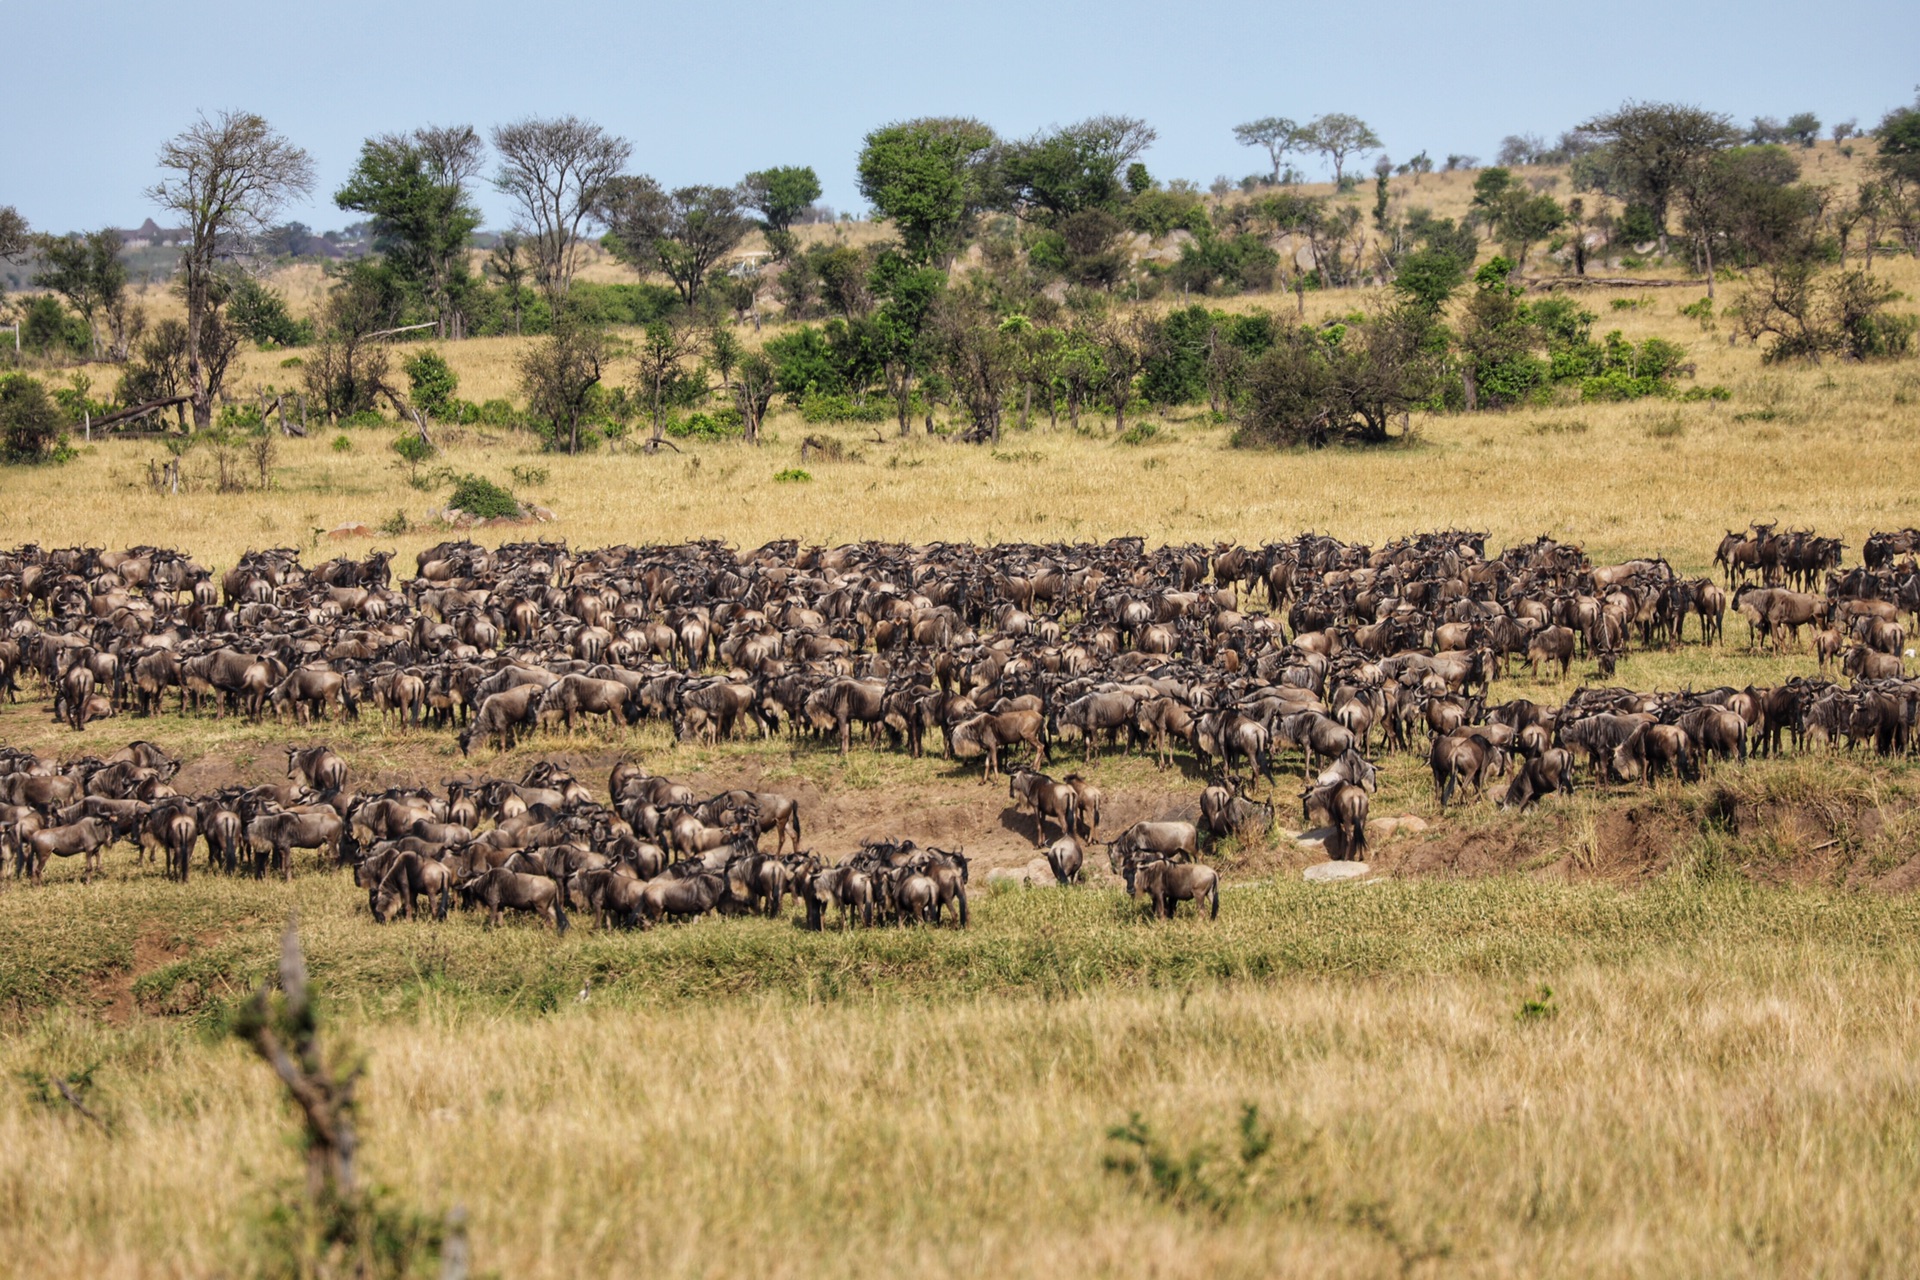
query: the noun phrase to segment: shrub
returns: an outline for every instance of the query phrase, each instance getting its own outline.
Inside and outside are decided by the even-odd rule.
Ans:
[[[483,477],[472,473],[457,476],[449,502],[451,506],[480,518],[509,517],[520,515],[520,504],[511,492]]]
[[[433,457],[436,451],[430,443],[414,432],[410,431],[401,434],[393,440],[390,448],[412,467],[416,468]],[[341,440],[347,439],[342,435]]]
[[[524,465],[515,465],[510,470],[510,474],[517,484],[532,487],[546,484],[550,474],[547,468]]]
[[[229,322],[244,337],[263,347],[289,347],[306,345],[313,340],[312,323],[294,320],[280,295],[252,277],[243,277],[234,287],[227,308]]]
[[[697,412],[684,419],[672,417],[667,420],[664,429],[666,434],[673,437],[712,441],[739,437],[744,434],[744,422],[738,409],[724,408],[713,412]]]
[[[335,453],[350,453],[353,449],[352,439],[343,433],[334,438],[330,446]]]
[[[405,361],[402,368],[409,380],[413,403],[422,412],[436,419],[450,420],[456,417],[454,395],[459,383],[458,377],[436,350],[428,348]]]
[[[65,460],[73,455],[67,444],[60,412],[40,382],[23,374],[0,375],[0,454],[9,463],[36,463]]]
[[[521,421],[521,415],[507,399],[495,398],[486,401],[478,406],[478,421],[484,425],[503,428],[517,426]]]
[[[1116,438],[1118,443],[1130,445],[1139,445],[1147,443],[1157,437],[1160,431],[1158,424],[1143,420],[1137,422]]]
[[[810,482],[813,478],[809,472],[803,469],[795,467],[784,469],[776,473],[773,478],[775,482],[784,483],[799,483]]]
[[[834,422],[881,423],[889,420],[892,413],[891,406],[878,399],[858,404],[848,395],[833,395],[814,393],[802,397],[801,413],[804,420],[811,423]]]

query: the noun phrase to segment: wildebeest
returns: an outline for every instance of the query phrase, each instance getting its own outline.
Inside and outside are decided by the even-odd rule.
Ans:
[[[1078,794],[1072,786],[1031,770],[1021,769],[1009,774],[1009,798],[1014,800],[1017,812],[1031,811],[1034,819],[1033,844],[1036,849],[1042,845],[1045,822],[1050,818],[1056,822],[1063,835],[1072,835],[1077,828]]]
[[[286,777],[291,780],[298,774],[317,792],[326,793],[343,791],[347,783],[348,769],[345,761],[327,745],[316,745],[303,748],[286,747],[288,763]]]
[[[499,926],[506,909],[528,912],[551,922],[559,934],[568,929],[568,920],[560,900],[559,885],[549,876],[522,873],[504,866],[476,874],[460,884],[460,890],[465,900],[487,908],[489,926]]]
[[[984,782],[999,772],[999,753],[1003,747],[1024,743],[1034,748],[1036,767],[1046,764],[1046,745],[1042,736],[1043,718],[1040,712],[1021,710],[1001,713],[981,713],[953,727],[953,748],[956,756],[963,757],[982,752],[985,757]]]
[[[52,857],[85,856],[83,880],[89,884],[94,874],[101,869],[100,850],[115,839],[114,827],[104,819],[88,817],[69,824],[36,830],[26,837],[23,849],[30,862],[32,883],[42,884],[45,867]]]
[[[1429,763],[1440,807],[1443,811],[1454,791],[1464,784],[1477,792],[1481,791],[1488,775],[1499,771],[1505,764],[1505,754],[1492,744],[1485,733],[1463,730],[1457,735],[1436,736],[1431,746]]]
[[[1132,897],[1144,895],[1150,899],[1156,919],[1173,919],[1178,902],[1193,901],[1198,912],[1205,903],[1211,918],[1217,918],[1219,911],[1219,875],[1213,868],[1201,864],[1179,863],[1160,858],[1134,864],[1128,876],[1128,890]]]

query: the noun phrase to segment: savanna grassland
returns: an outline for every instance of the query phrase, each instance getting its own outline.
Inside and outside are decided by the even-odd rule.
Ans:
[[[1374,815],[1422,819],[1380,842],[1367,883],[1307,885],[1297,871],[1316,857],[1287,834],[1225,850],[1221,918],[1149,923],[1106,875],[1068,891],[1028,885],[1028,829],[971,764],[780,741],[677,747],[654,725],[607,740],[545,732],[464,766],[449,735],[385,731],[370,717],[326,732],[366,787],[563,760],[597,790],[621,757],[711,788],[745,782],[792,791],[809,811],[809,843],[835,857],[864,835],[927,833],[979,853],[972,929],[802,932],[794,920],[727,919],[633,934],[454,918],[374,926],[356,889],[305,861],[290,886],[201,876],[176,885],[116,848],[99,884],[58,866],[44,889],[0,889],[0,1257],[21,1276],[245,1275],[259,1263],[258,1227],[298,1173],[291,1112],[267,1071],[224,1031],[237,1004],[271,972],[280,930],[295,913],[333,1033],[364,1055],[363,1166],[400,1200],[432,1215],[465,1208],[478,1275],[599,1275],[1906,1275],[1920,1267],[1912,1191],[1920,1177],[1919,775],[1909,765],[1835,753],[1717,767],[1701,785],[1587,790],[1518,816],[1480,804],[1440,816],[1418,757],[1385,755]],[[1868,531],[1920,524],[1920,366],[1765,366],[1756,348],[1678,314],[1699,286],[1583,292],[1598,331],[1675,340],[1724,401],[1552,405],[1497,414],[1415,416],[1412,441],[1388,449],[1264,452],[1231,448],[1226,427],[1186,410],[1156,415],[1143,443],[1121,443],[1101,418],[1010,430],[994,449],[775,415],[764,446],[679,441],[679,452],[549,456],[519,433],[443,428],[441,466],[488,475],[558,514],[538,530],[476,530],[489,543],[544,534],[580,545],[719,537],[745,549],[773,539],[1264,541],[1311,528],[1366,542],[1436,527],[1485,529],[1490,549],[1545,533],[1582,543],[1597,563],[1663,553],[1681,572],[1706,573],[1720,534],[1762,519],[1845,538],[1852,564]],[[298,545],[309,564],[339,552],[323,530],[394,517],[400,566],[449,533],[426,519],[446,489],[413,487],[389,426],[281,441],[270,487],[218,495],[196,449],[179,496],[149,486],[154,440],[97,441],[64,467],[0,470],[0,525],[7,543],[180,546],[217,571],[250,547]],[[280,777],[287,727],[164,715],[58,728],[37,696],[0,710],[0,741],[63,756],[149,738],[181,757],[193,785]],[[1772,681],[1815,670],[1809,653],[1754,653],[1737,618],[1720,647],[1625,655],[1616,679],[1640,689]],[[1121,822],[1192,807],[1201,774],[1110,756],[1091,765]],[[514,339],[478,339],[442,347],[471,400],[514,395]],[[1565,681],[1518,671],[1495,694],[1556,701],[1597,674],[1581,661]],[[1467,179],[1435,174],[1397,196],[1464,208]],[[237,389],[291,382],[278,353],[251,352]],[[1309,317],[1345,314],[1372,301],[1354,291],[1307,295]],[[43,1077],[84,1078],[92,1121],[45,1089]],[[1920,268],[1899,257],[1875,265],[1897,287],[1920,294]],[[808,435],[838,443],[841,460],[800,455]],[[1299,825],[1284,783],[1279,821]]]

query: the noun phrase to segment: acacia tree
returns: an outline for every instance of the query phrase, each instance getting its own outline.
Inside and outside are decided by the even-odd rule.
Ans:
[[[467,241],[481,219],[464,184],[480,162],[479,138],[469,126],[417,130],[413,135],[389,134],[366,140],[354,171],[334,197],[339,208],[371,214],[373,242],[402,286],[416,290],[433,312],[439,337],[464,337],[464,316],[458,311],[459,297],[468,280],[466,257]]]
[[[1671,202],[1709,155],[1736,143],[1740,136],[1728,116],[1689,105],[1629,101],[1617,110],[1592,119],[1579,127],[1601,140],[1605,150],[1601,168],[1613,190],[1648,209],[1657,230],[1662,255],[1668,251],[1668,219]]]
[[[603,189],[597,216],[609,229],[606,243],[615,256],[643,275],[656,270],[667,276],[689,310],[697,304],[710,271],[738,246],[751,227],[737,189],[712,186],[688,186],[667,193],[650,176],[612,178]]]
[[[860,190],[881,218],[895,223],[907,253],[918,263],[947,265],[963,245],[977,214],[987,205],[987,158],[997,139],[991,127],[972,118],[926,118],[888,124],[867,134],[857,167]]]
[[[127,295],[128,272],[120,257],[122,241],[118,232],[109,228],[79,236],[41,236],[37,244],[45,268],[34,275],[34,283],[61,295],[88,324],[92,354],[97,358],[104,353],[117,362],[124,360],[133,335],[127,333],[130,318]],[[102,344],[99,324],[104,317],[111,328],[111,342]]]
[[[509,230],[500,235],[482,270],[497,279],[506,294],[516,336],[521,333],[525,280],[529,272],[523,238],[519,231]]]
[[[815,171],[809,166],[781,166],[748,174],[741,186],[741,204],[762,214],[761,226],[769,246],[780,261],[792,255],[796,243],[790,226],[813,207],[823,191]]]
[[[698,336],[690,330],[660,320],[648,325],[636,353],[638,390],[649,402],[652,418],[652,433],[646,447],[649,453],[657,451],[663,439],[665,410],[668,405],[683,398],[690,382],[697,388],[698,380],[687,375],[684,363],[699,350]]]
[[[309,193],[313,185],[313,164],[307,153],[273,130],[261,116],[242,112],[223,112],[210,119],[205,116],[162,146],[158,165],[169,174],[147,192],[157,205],[184,220],[188,240],[180,258],[187,315],[187,375],[195,428],[211,427],[213,400],[219,389],[218,369],[205,360],[205,341],[223,295],[216,277],[217,264],[267,227],[291,198]]]
[[[1375,150],[1381,146],[1381,140],[1366,122],[1353,115],[1342,113],[1328,113],[1309,122],[1300,133],[1300,143],[1303,148],[1325,155],[1333,166],[1336,186],[1344,179],[1344,161],[1350,155]]]
[[[571,116],[557,119],[529,119],[494,129],[491,140],[501,159],[493,185],[517,204],[522,234],[530,255],[533,280],[557,311],[578,269],[579,249],[584,229],[592,222],[606,184],[617,176],[631,154],[631,144],[594,123]]]
[[[1277,185],[1280,180],[1283,157],[1302,146],[1301,130],[1298,124],[1289,118],[1274,116],[1260,119],[1235,126],[1232,131],[1237,141],[1244,146],[1265,148],[1270,158],[1272,182]]]
[[[549,446],[573,454],[579,451],[581,427],[592,407],[592,395],[613,355],[612,343],[604,331],[576,316],[564,312],[556,316],[552,332],[526,352],[519,361],[522,390],[528,400],[530,414],[550,425]]]

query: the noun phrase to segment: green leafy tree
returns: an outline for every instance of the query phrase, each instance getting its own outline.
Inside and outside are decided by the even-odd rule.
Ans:
[[[1920,183],[1920,104],[1890,111],[1872,132],[1878,146],[1875,165],[1885,177],[1908,183]]]
[[[34,283],[63,297],[88,325],[90,352],[97,358],[106,353],[116,359],[125,359],[128,271],[120,256],[122,244],[118,231],[104,229],[83,235],[40,237],[37,247],[44,266],[34,277]],[[112,317],[115,330],[111,344],[101,341],[101,322]]]
[[[906,252],[916,263],[946,265],[965,243],[975,219],[988,202],[987,159],[997,139],[989,126],[971,118],[926,118],[888,124],[867,134],[858,163],[858,187],[880,217],[895,224]]]
[[[1470,206],[1473,215],[1487,230],[1490,239],[1497,235],[1501,219],[1515,196],[1522,190],[1515,181],[1510,169],[1503,166],[1492,166],[1480,171],[1475,178]]]
[[[821,183],[811,166],[783,166],[747,174],[742,187],[742,204],[761,213],[764,229],[786,233],[800,217],[805,215],[822,194]]]
[[[1125,170],[1158,136],[1143,119],[1103,114],[1006,147],[998,165],[1006,201],[1020,214],[1043,225],[1054,225],[1074,214],[1093,209],[1115,214],[1130,196],[1124,181]]]
[[[292,347],[303,345],[313,338],[311,325],[294,319],[281,295],[253,276],[243,276],[235,282],[227,306],[227,317],[233,329],[244,338],[264,346]]]
[[[1289,118],[1274,116],[1263,118],[1234,126],[1233,133],[1236,140],[1243,146],[1263,148],[1267,153],[1271,164],[1271,181],[1278,186],[1284,157],[1303,146],[1302,132],[1299,125]]]
[[[530,416],[545,428],[543,433],[549,448],[577,455],[582,443],[582,429],[593,408],[593,394],[614,354],[610,338],[602,328],[564,312],[557,317],[552,332],[521,356],[519,367],[521,389],[528,401]]]
[[[26,255],[33,245],[29,223],[11,206],[0,206],[0,261],[15,261]]]
[[[195,428],[210,428],[224,362],[209,360],[208,340],[217,325],[217,310],[225,295],[215,269],[226,255],[269,226],[286,202],[313,189],[313,166],[309,155],[273,130],[263,118],[251,113],[223,112],[210,119],[204,117],[162,146],[158,164],[167,175],[147,193],[156,204],[184,221],[188,239],[181,256],[182,287],[187,310],[187,371]]]
[[[1663,254],[1667,253],[1669,211],[1673,201],[1708,155],[1737,143],[1740,135],[1727,116],[1689,105],[1630,101],[1616,110],[1597,117],[1579,126],[1602,144],[1597,166],[1611,192],[1647,208]]]
[[[1344,176],[1344,164],[1348,156],[1378,149],[1382,141],[1367,123],[1355,116],[1344,113],[1329,113],[1316,118],[1302,128],[1299,139],[1301,149],[1323,154],[1333,166],[1335,184],[1342,183]]]
[[[438,351],[429,348],[420,351],[406,360],[402,367],[408,379],[412,404],[422,412],[434,418],[448,421],[457,415],[456,395],[459,384],[458,376]]]
[[[642,400],[649,406],[652,419],[652,434],[647,446],[649,451],[657,450],[664,435],[666,410],[678,404],[690,403],[704,388],[704,381],[688,373],[685,364],[698,350],[697,336],[689,329],[658,320],[648,325],[636,351],[638,391]]]
[[[739,193],[733,188],[695,185],[666,192],[650,177],[612,178],[603,189],[599,216],[608,228],[606,243],[615,256],[643,275],[657,271],[667,276],[689,309],[697,305],[710,271],[738,246],[753,224],[741,207]]]
[[[501,234],[490,253],[484,270],[498,281],[504,293],[516,336],[521,333],[527,295],[526,281],[531,271],[522,236],[518,231],[510,230]]]
[[[436,323],[436,333],[443,338],[457,338],[465,334],[464,296],[470,284],[466,251],[470,237],[482,219],[464,184],[470,169],[462,155],[471,153],[477,160],[478,140],[471,129],[425,130],[413,135],[384,135],[364,141],[356,167],[333,199],[340,208],[370,215],[373,241],[404,289],[418,298]],[[456,134],[468,141],[467,149],[450,153],[447,138]]]
[[[1820,236],[1827,202],[1823,193],[1796,183],[1801,170],[1791,154],[1782,146],[1739,147],[1714,153],[1691,173],[1682,190],[1685,213],[1684,225],[1700,251],[1710,299],[1715,296],[1714,265],[1717,260],[1744,267],[1821,253]]]
[[[1803,148],[1811,148],[1820,136],[1822,124],[1818,116],[1812,112],[1800,112],[1789,116],[1784,126],[1784,132],[1789,139]]]
[[[1567,223],[1566,210],[1548,195],[1541,194],[1530,197],[1521,197],[1511,202],[1500,220],[1504,245],[1515,254],[1515,274],[1523,270],[1531,246],[1550,237]]]
[[[931,359],[929,323],[947,282],[944,273],[935,268],[917,265],[899,253],[887,253],[876,262],[869,278],[872,293],[882,300],[869,321],[873,348],[878,358],[887,392],[894,404],[901,436],[910,434],[912,404],[916,380],[924,377]]]

